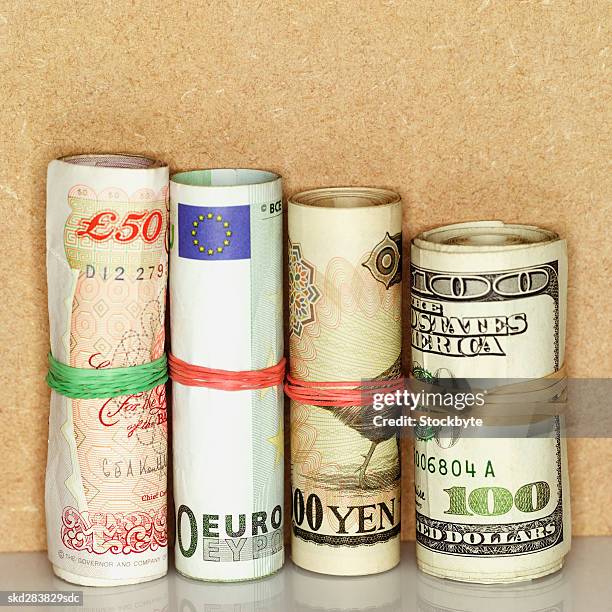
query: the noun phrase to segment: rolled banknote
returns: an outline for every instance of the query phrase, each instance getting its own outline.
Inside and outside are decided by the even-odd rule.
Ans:
[[[414,376],[425,380],[450,379],[478,379],[494,399],[500,388],[517,390],[524,379],[541,379],[559,373],[564,363],[567,280],[566,243],[554,233],[536,227],[487,221],[451,225],[426,232],[414,238],[411,251],[411,340]],[[535,436],[516,435],[517,421],[503,431],[487,426],[469,436],[460,429],[417,428],[414,456],[415,472],[417,560],[419,568],[432,575],[463,581],[487,583],[522,581],[543,576],[559,569],[570,546],[570,511],[566,447],[559,416],[548,420],[549,435]]]
[[[282,178],[271,172],[243,169],[221,169],[178,173],[171,178],[171,261],[170,292],[173,387],[173,437],[174,487],[177,534],[175,557],[177,571],[189,577],[204,580],[232,581],[258,578],[277,571],[283,565],[283,472],[284,464],[282,371],[274,383],[256,389],[250,381],[258,370],[275,369],[283,358],[282,276]],[[201,380],[194,380],[198,369]]]
[[[304,386],[320,383],[395,379],[401,372],[401,200],[395,192],[372,188],[335,188],[314,190],[294,195],[288,203],[289,245],[290,376]],[[293,512],[292,533],[292,559],[298,566],[317,572],[340,575],[362,575],[386,571],[399,563],[400,495],[399,440],[395,432],[384,432],[373,425],[372,405],[322,405],[327,402],[291,401],[291,459]]]
[[[126,388],[137,390],[109,397],[101,381],[110,374],[137,373],[149,363],[163,361],[167,269],[168,169],[164,164],[147,158],[124,155],[82,155],[50,162],[47,179],[47,265],[51,348],[50,369],[51,398],[46,486],[46,512],[48,552],[55,573],[65,580],[83,585],[104,586],[142,582],[165,575],[167,568],[166,473],[167,458],[167,416],[164,384],[139,386],[138,374]],[[82,376],[81,395],[59,379],[70,373]]]

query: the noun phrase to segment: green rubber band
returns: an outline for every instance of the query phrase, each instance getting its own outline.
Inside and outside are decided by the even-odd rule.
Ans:
[[[168,378],[167,361],[166,354],[151,362],[141,365],[125,367],[93,369],[72,367],[58,361],[49,353],[48,357],[49,369],[46,379],[47,385],[63,396],[75,399],[96,399],[109,398],[126,395],[131,395],[149,390],[166,382]]]

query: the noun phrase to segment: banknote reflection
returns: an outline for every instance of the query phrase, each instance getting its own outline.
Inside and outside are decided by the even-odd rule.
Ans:
[[[494,610],[498,612],[568,612],[572,610],[571,585],[568,572],[564,570],[534,581],[517,584],[485,585],[445,580],[419,572],[416,576],[416,591],[413,597],[414,605],[411,609],[421,612],[490,612]]]
[[[402,571],[400,566],[386,572],[369,576],[351,577],[328,576],[303,570],[292,564],[288,564],[285,569],[289,578],[289,596],[292,607],[288,609],[300,612],[320,612],[346,610],[353,612],[365,611],[380,612],[393,612],[402,610],[401,591],[401,584]]]
[[[226,583],[221,583],[197,581],[175,574],[171,577],[171,604],[170,609],[174,612],[251,612],[267,610],[288,610],[292,608],[287,605],[285,572],[281,571],[262,579],[250,581]]]
[[[115,612],[133,610],[140,610],[150,612],[167,612],[171,610],[170,601],[170,592],[172,580],[164,577],[150,582],[130,585],[111,587],[79,587],[71,585],[54,575],[49,588],[59,591],[65,591],[69,588],[83,591],[83,607],[73,608],[60,608],[67,610],[81,610],[85,612]]]

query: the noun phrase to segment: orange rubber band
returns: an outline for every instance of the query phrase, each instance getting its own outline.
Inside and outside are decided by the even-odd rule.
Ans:
[[[190,364],[181,360],[172,354],[168,354],[168,361],[170,378],[175,382],[188,386],[205,387],[220,390],[230,391],[257,390],[283,384],[286,360],[284,356],[276,365],[259,370],[233,371],[209,368]]]
[[[288,374],[285,384],[285,392],[292,400],[306,404],[333,407],[362,406],[369,405],[375,394],[384,393],[391,393],[395,391],[404,389],[404,381],[400,378],[365,381],[343,381],[337,382],[305,381],[299,380]]]

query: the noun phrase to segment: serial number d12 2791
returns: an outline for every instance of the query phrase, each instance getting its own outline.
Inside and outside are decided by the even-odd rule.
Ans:
[[[84,271],[86,278],[91,278],[98,277],[105,281],[139,281],[150,280],[156,278],[162,278],[165,273],[165,268],[164,264],[160,263],[156,265],[133,267],[124,266],[95,266],[91,264],[87,264]]]

